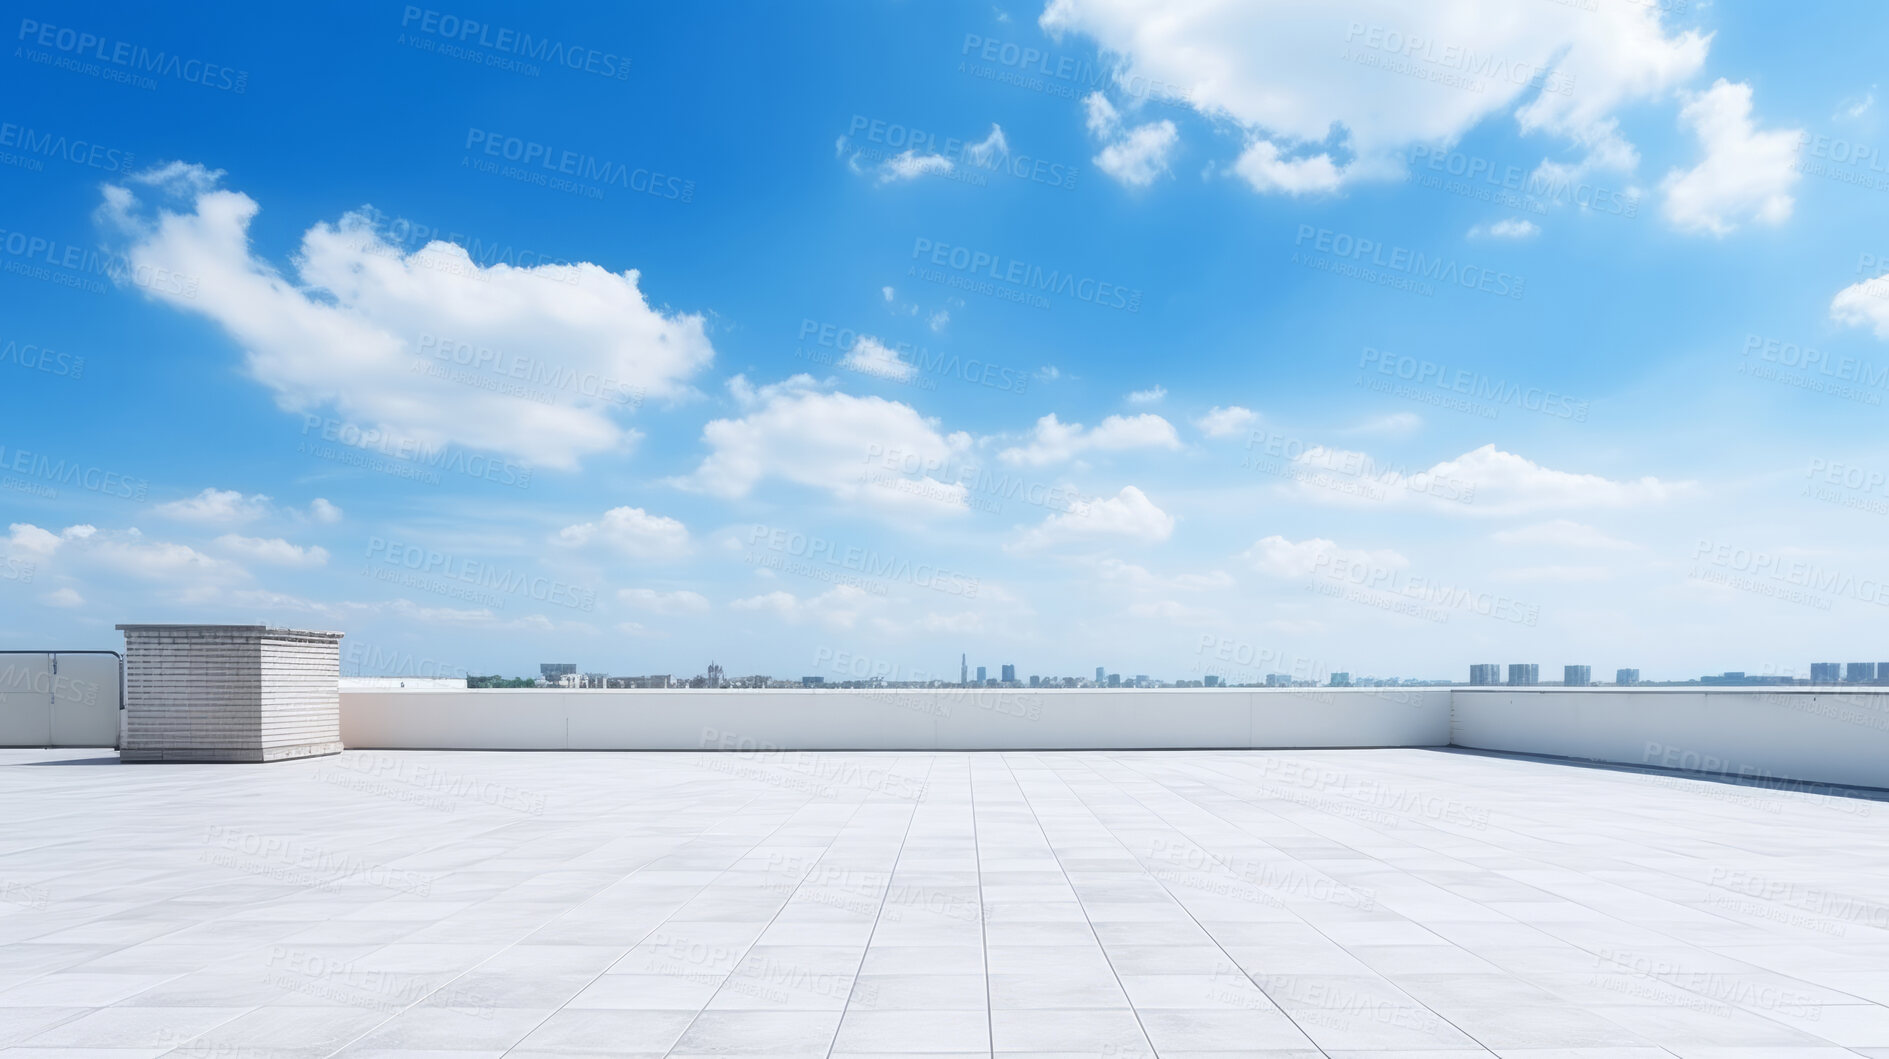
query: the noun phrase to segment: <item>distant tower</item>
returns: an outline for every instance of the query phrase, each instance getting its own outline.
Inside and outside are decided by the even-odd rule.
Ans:
[[[961,667],[960,686],[968,686],[968,654],[961,654]]]
[[[716,663],[712,662],[707,666],[706,683],[709,688],[720,688],[724,686],[723,669]]]

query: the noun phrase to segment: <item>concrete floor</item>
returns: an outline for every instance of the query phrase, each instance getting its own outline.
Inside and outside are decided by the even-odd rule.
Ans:
[[[0,751],[0,1045],[8,1056],[976,1056],[1710,1057],[1889,1056],[1889,803],[1442,750],[1357,751],[826,754],[380,753],[250,766],[121,765],[92,751]]]

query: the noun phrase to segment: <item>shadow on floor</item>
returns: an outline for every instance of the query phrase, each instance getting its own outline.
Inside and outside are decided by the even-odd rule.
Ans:
[[[1530,760],[1559,765],[1619,772],[1669,777],[1817,796],[1875,801],[1889,801],[1889,789],[1822,783],[1772,775],[1750,775],[1665,768],[1568,757],[1485,750],[1451,746],[1424,748],[1433,752],[1485,757]]]

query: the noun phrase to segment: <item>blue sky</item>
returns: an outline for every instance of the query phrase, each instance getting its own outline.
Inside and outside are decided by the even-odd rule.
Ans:
[[[957,660],[1051,674],[1460,676],[1473,661],[1639,666],[1649,678],[1879,657],[1889,486],[1883,400],[1889,389],[1889,153],[1873,49],[1889,13],[1857,3],[1779,14],[1751,4],[1638,3],[1255,4],[1171,14],[1133,0],[1055,0],[1047,6],[879,4],[584,13],[388,4],[245,13],[9,4],[0,111],[0,637],[9,647],[114,647],[118,621],[257,621],[346,630],[351,671],[524,673],[551,659],[615,673],[699,673],[955,675]]]

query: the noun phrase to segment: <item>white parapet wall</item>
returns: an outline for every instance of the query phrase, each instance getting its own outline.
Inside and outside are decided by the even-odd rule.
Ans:
[[[1619,764],[1685,770],[1745,778],[1889,788],[1889,688],[1798,687],[1688,688],[1457,688],[1453,689],[1451,744],[1466,748],[1558,756]]]
[[[1445,688],[1235,689],[613,690],[354,688],[341,692],[342,742],[349,748],[404,749],[735,750],[924,750],[1437,746],[1449,742],[1451,691]]]

